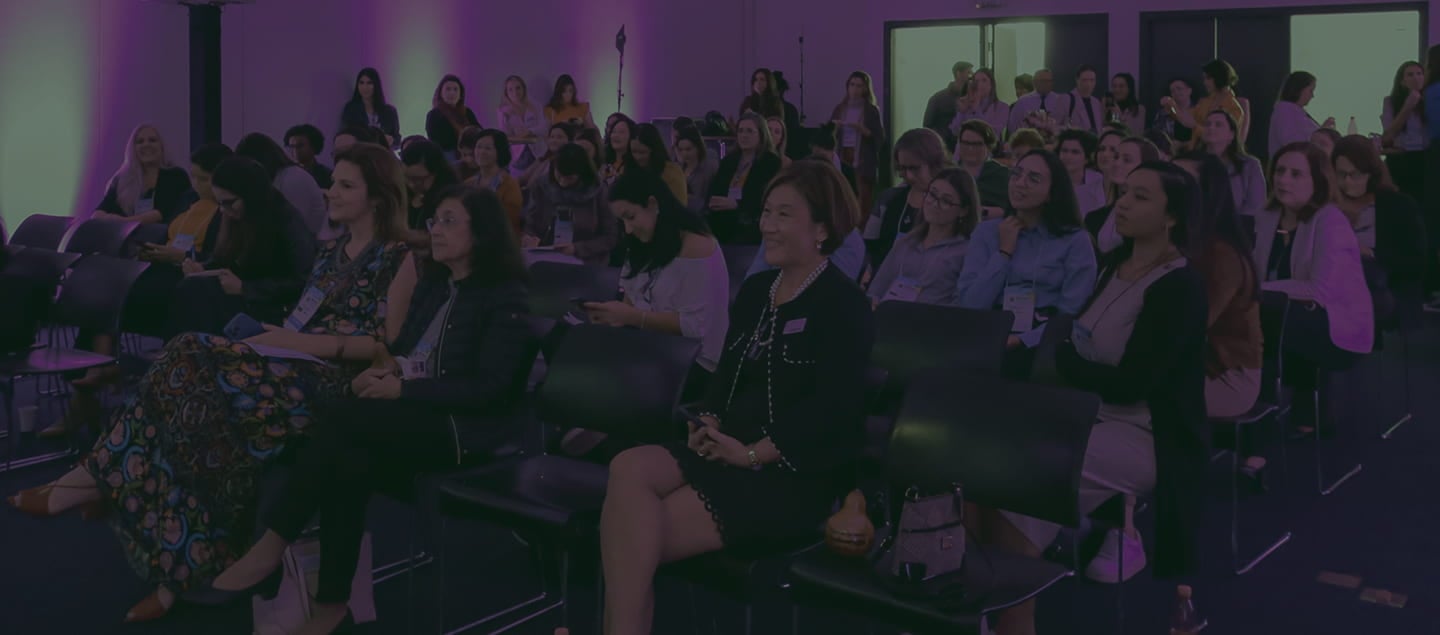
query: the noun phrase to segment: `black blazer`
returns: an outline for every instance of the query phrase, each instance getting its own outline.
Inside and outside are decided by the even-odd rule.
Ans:
[[[378,109],[377,114],[380,129],[392,139],[392,146],[398,146],[401,140],[399,130],[398,111],[393,105],[385,104],[382,108]],[[342,127],[356,127],[367,128],[371,127],[362,100],[352,100],[346,104],[342,112],[341,121]]]
[[[764,153],[757,156],[742,188],[741,198],[735,211],[711,212],[712,222],[718,222],[717,238],[726,243],[737,242],[741,243],[758,244],[759,240],[758,220],[763,207],[763,197],[768,184],[778,173],[782,166],[781,158],[775,153]],[[722,159],[716,173],[711,181],[709,196],[728,197],[731,182],[739,168],[742,153],[736,150]]]
[[[458,144],[459,133],[444,114],[437,109],[433,109],[427,114],[425,126],[427,137],[438,145],[446,152],[455,152]],[[466,107],[465,112],[466,126],[478,126],[479,124],[475,114],[470,108]]]
[[[155,210],[162,214],[162,223],[168,224],[176,216],[185,211],[196,199],[188,173],[184,169],[173,167],[161,168],[158,174],[155,188],[150,191]],[[116,185],[112,180],[101,203],[94,209],[117,215],[132,216],[123,211],[119,203]]]
[[[1056,349],[1056,363],[1059,374],[1073,387],[1098,394],[1104,403],[1119,404],[1149,403],[1154,440],[1157,482],[1153,498],[1157,516],[1156,575],[1162,577],[1185,575],[1198,570],[1198,532],[1203,505],[1211,436],[1204,397],[1207,306],[1205,287],[1198,274],[1187,267],[1172,271],[1151,284],[1145,293],[1143,304],[1119,365],[1111,366],[1082,359],[1069,336]],[[1095,295],[1111,280],[1113,268],[1102,273]]]
[[[449,311],[433,354],[437,356],[437,377],[404,381],[401,398],[446,415],[454,427],[461,452],[482,452],[493,448],[511,435],[513,427],[496,423],[520,404],[536,350],[526,317],[529,313],[527,288],[520,281],[510,281],[488,286],[472,277],[457,283],[455,300]],[[428,274],[421,279],[412,298],[407,317],[391,348],[400,357],[411,352],[449,299],[451,292],[447,275]]]
[[[799,297],[779,307],[772,350],[774,423],[766,430],[788,465],[798,472],[819,475],[844,473],[858,457],[862,446],[867,373],[874,334],[873,313],[862,289],[835,266],[828,266]],[[747,354],[747,344],[769,299],[769,290],[779,271],[771,270],[749,277],[732,305],[726,343],[699,410],[717,413],[723,422],[739,365]],[[765,381],[743,381],[733,398],[736,403],[747,401],[746,390],[765,390]],[[801,328],[785,328],[802,321]]]

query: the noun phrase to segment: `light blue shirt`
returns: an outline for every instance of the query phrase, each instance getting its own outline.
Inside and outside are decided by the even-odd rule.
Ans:
[[[852,231],[837,250],[829,258],[830,262],[853,280],[858,280],[865,263],[865,247],[863,239],[859,231]],[[754,275],[774,268],[764,261],[765,249],[763,241],[746,275],[747,278]]]
[[[1096,285],[1097,265],[1089,234],[1082,230],[1056,235],[1040,226],[1020,231],[1013,257],[1006,257],[999,252],[998,229],[1001,218],[982,222],[972,234],[963,269],[957,281],[957,303],[959,307],[984,310],[1001,307],[1005,288],[1010,285],[1033,284],[1036,309],[1052,308],[1061,313],[1076,316],[1084,306]],[[1043,325],[1018,336],[1025,345],[1032,348],[1039,344],[1044,329]]]

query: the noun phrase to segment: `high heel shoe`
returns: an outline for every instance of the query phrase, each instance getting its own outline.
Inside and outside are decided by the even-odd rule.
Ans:
[[[188,603],[206,606],[214,606],[225,605],[241,601],[249,601],[252,596],[258,595],[265,599],[271,599],[278,593],[283,577],[283,567],[277,566],[273,572],[260,581],[246,588],[233,590],[219,589],[209,585],[192,589],[184,593],[184,600]]]
[[[167,614],[171,607],[167,607],[160,599],[159,591],[157,590],[148,595],[128,611],[124,619],[124,623],[135,623],[152,621],[162,618]]]
[[[107,516],[110,510],[103,500],[87,502],[66,509],[51,511],[49,504],[51,496],[56,489],[91,489],[87,487],[63,486],[52,483],[24,490],[7,498],[6,502],[20,511],[35,518],[49,518],[58,516],[73,508],[79,510],[84,520],[95,520]]]

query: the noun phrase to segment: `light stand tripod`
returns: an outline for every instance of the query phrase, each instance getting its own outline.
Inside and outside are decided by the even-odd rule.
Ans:
[[[617,105],[616,112],[623,112],[623,75],[625,47],[627,39],[625,32],[625,26],[622,25],[615,38],[615,44],[616,48],[619,53],[619,66],[617,78]]]

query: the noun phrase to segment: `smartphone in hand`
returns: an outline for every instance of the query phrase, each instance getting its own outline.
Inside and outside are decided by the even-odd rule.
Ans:
[[[265,332],[264,326],[257,320],[247,314],[239,313],[224,327],[223,332],[226,337],[236,341],[246,339]]]

